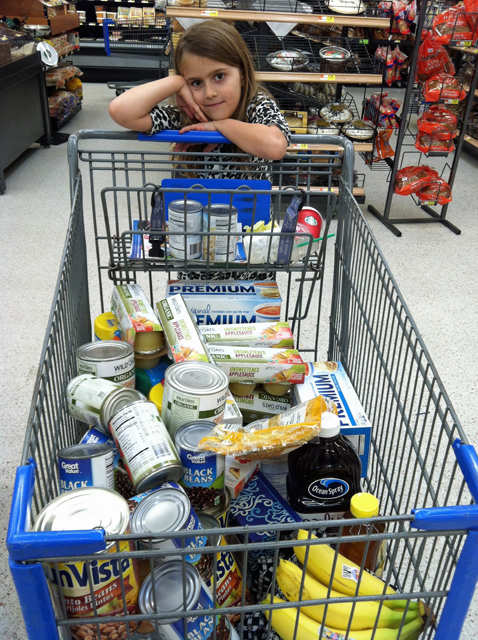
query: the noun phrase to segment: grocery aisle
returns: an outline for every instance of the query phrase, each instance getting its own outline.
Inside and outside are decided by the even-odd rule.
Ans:
[[[66,145],[28,151],[7,170],[7,191],[0,199],[0,233],[2,272],[0,323],[2,328],[1,354],[3,362],[0,399],[3,409],[2,434],[5,452],[2,468],[1,508],[6,515],[9,511],[14,472],[20,458],[29,407],[69,215],[69,193]],[[448,218],[463,230],[458,237],[439,225],[401,225],[403,236],[399,240],[373,218],[366,215],[416,322],[470,441],[478,447],[478,436],[474,427],[474,400],[478,391],[478,339],[474,331],[478,307],[478,251],[475,185],[478,167],[478,160],[463,155],[460,165],[460,174]],[[81,128],[118,129],[108,116],[107,107],[114,94],[104,85],[85,84],[84,108],[64,129],[70,132]],[[3,546],[0,574],[4,590],[0,608],[0,634],[2,638],[26,638]],[[367,202],[381,208],[385,196],[384,174],[367,172]],[[478,619],[478,608],[476,604],[469,616],[463,637],[470,640]],[[395,203],[404,207],[397,215],[417,215],[409,198],[396,198]]]

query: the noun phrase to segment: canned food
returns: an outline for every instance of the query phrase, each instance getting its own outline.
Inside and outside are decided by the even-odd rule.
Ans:
[[[95,319],[94,326],[94,336],[96,341],[109,341],[113,340],[118,341],[122,341],[121,333],[117,325],[115,317],[113,313],[110,311],[100,315]]]
[[[110,418],[123,407],[134,402],[147,400],[141,394],[133,389],[129,389],[105,379],[95,377],[88,374],[83,374],[72,379],[67,386],[66,393],[69,413],[73,418],[94,426],[108,434],[108,426]]]
[[[202,527],[193,508],[183,490],[165,487],[155,490],[141,500],[135,508],[131,517],[131,533],[155,535],[153,539],[140,541],[140,547],[144,549],[159,551],[158,555],[155,559],[155,563],[165,560],[160,552],[184,548],[191,549],[191,553],[185,556],[187,562],[195,565],[202,576],[210,577],[212,570],[212,557],[210,553],[202,555],[196,552],[208,544],[207,538],[201,535],[184,538],[174,538],[158,539],[157,532],[172,532],[187,531],[193,533],[202,531]],[[181,559],[180,555],[168,555],[165,559]]]
[[[242,575],[232,554],[227,548],[227,542],[222,532],[220,524],[217,519],[203,512],[198,512],[198,517],[204,529],[207,530],[217,529],[217,536],[208,536],[211,546],[220,546],[225,548],[221,552],[217,553],[216,570],[216,576],[211,575],[210,579],[205,581],[208,588],[212,591],[215,584],[216,598],[216,602],[219,607],[232,607],[241,605],[242,598],[243,584]],[[247,585],[245,588],[245,605],[250,604],[252,601]],[[227,617],[234,623],[240,620],[240,613],[239,616],[232,614]]]
[[[207,451],[199,451],[197,447],[200,440],[210,434],[215,425],[215,423],[204,421],[186,423],[175,432],[175,443],[184,471],[180,482],[186,488],[186,492],[194,509],[203,511],[209,508],[216,507],[221,503],[224,493],[224,482],[225,460],[223,456]]]
[[[179,427],[191,421],[204,420],[219,423],[223,420],[228,389],[228,376],[213,363],[189,361],[175,364],[169,367],[165,373],[164,393],[161,416],[168,430],[173,436]]]
[[[129,343],[112,340],[107,340],[103,341],[87,343],[79,347],[76,351],[76,357],[78,374],[89,374],[99,378],[106,379],[126,387],[134,388],[135,384],[135,366],[134,349]]]
[[[132,514],[136,508],[141,501],[153,492],[164,489],[169,488],[175,489],[185,493],[184,487],[173,481],[167,481],[158,487],[130,497],[128,500],[129,509]]]
[[[114,489],[124,498],[127,500],[136,493],[134,487],[126,470],[114,440],[111,436],[93,427],[83,436],[78,444],[106,444],[112,448],[113,456]]]
[[[53,596],[58,606],[64,605],[68,618],[87,617],[95,615],[123,615],[125,609],[131,614],[138,613],[137,603],[139,588],[139,576],[135,560],[128,558],[127,553],[135,549],[132,542],[125,540],[118,543],[113,541],[108,544],[106,550],[95,553],[95,560],[90,562],[78,561],[51,563],[43,563]],[[90,487],[62,494],[47,505],[40,513],[34,525],[34,531],[71,531],[101,528],[108,534],[117,535],[129,532],[129,509],[125,500],[115,492],[104,488]],[[125,622],[108,623],[108,627],[117,631],[121,626],[125,628]],[[108,558],[108,554],[117,552],[125,554],[120,560]],[[139,623],[129,622],[130,631],[134,631]],[[122,589],[122,585],[128,585],[128,589]],[[91,637],[97,637],[96,631]]]
[[[217,618],[216,635],[216,640],[231,640],[231,625],[225,616],[202,615],[192,616],[193,612],[200,612],[206,609],[213,609],[212,597],[194,566],[186,564],[183,572],[183,563],[179,561],[162,562],[154,571],[154,579],[151,573],[141,586],[139,597],[139,607],[142,614],[171,614],[171,616],[157,621],[159,637],[163,640],[206,640],[213,637],[214,625],[214,618]],[[176,614],[184,611],[190,611],[192,615],[185,618],[177,618]],[[187,634],[185,637],[184,626],[185,619],[187,625]]]
[[[187,233],[187,235],[169,235],[169,252],[172,257],[184,259],[194,259],[200,257],[202,247],[201,236],[195,234],[203,231],[203,207],[201,203],[193,200],[175,200],[169,204],[168,211],[168,228],[170,232],[176,232]]]
[[[60,487],[60,493],[93,486],[106,488],[114,490],[114,473],[113,466],[114,454],[111,446],[107,444],[78,444],[60,450],[57,455],[58,460]]]
[[[227,528],[229,521],[229,514],[231,502],[231,495],[227,487],[225,487],[224,494],[219,505],[206,509],[201,510],[203,513],[214,518],[219,524],[223,528]]]
[[[212,232],[210,236],[203,236],[203,258],[207,259],[209,254],[209,259],[216,262],[234,261],[236,252],[237,236],[217,236],[216,232],[228,232],[237,233],[238,211],[236,207],[225,204],[212,204],[205,208],[203,214],[203,230]]]
[[[156,406],[148,401],[132,403],[118,411],[110,421],[110,429],[120,452],[125,467],[138,493],[154,488],[168,480],[179,480],[183,472],[182,466],[169,434],[161,420]]]

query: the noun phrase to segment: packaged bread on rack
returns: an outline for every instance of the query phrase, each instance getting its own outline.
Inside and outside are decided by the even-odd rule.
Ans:
[[[473,31],[468,21],[464,8],[462,4],[448,8],[440,13],[433,19],[432,26],[432,33],[435,41],[440,44],[448,45],[453,41],[471,41],[473,38]]]
[[[424,97],[427,102],[436,102],[442,99],[448,100],[452,99],[462,100],[466,97],[466,93],[463,87],[462,81],[459,78],[442,73],[441,73],[428,79],[423,86],[423,93]]]
[[[426,165],[422,165],[420,166],[409,166],[399,170],[396,177],[395,192],[399,195],[410,195],[420,192],[426,185],[438,180],[439,179],[438,172]]]
[[[433,39],[431,34],[427,32],[419,49],[417,67],[417,80],[422,83],[439,73],[445,73],[449,75],[455,75],[455,68],[445,48]]]

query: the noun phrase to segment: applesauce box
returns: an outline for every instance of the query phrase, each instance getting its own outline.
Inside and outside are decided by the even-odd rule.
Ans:
[[[262,389],[255,389],[251,394],[244,396],[233,396],[241,412],[246,425],[253,421],[262,420],[282,413],[291,408],[291,402],[289,396],[275,396],[267,393]]]
[[[200,332],[209,344],[215,344],[227,346],[235,346],[273,348],[294,348],[294,339],[288,322],[277,322],[273,323],[244,324],[228,325],[203,325],[198,328]]]
[[[163,327],[168,347],[168,356],[176,363],[187,361],[197,361],[212,362],[208,353],[206,342],[200,334],[192,316],[184,301],[182,295],[178,294],[162,300],[156,304],[158,317]]]
[[[163,330],[153,310],[140,285],[133,283],[129,284],[116,285],[113,290],[111,300],[111,310],[114,315],[123,340],[127,341],[134,346],[136,334],[140,332],[162,332]]]
[[[297,350],[289,349],[264,349],[244,347],[209,345],[208,350],[213,360],[228,376],[230,381],[264,383],[277,383],[286,382],[294,384],[300,384],[305,380],[306,366]]]
[[[182,295],[187,306],[195,318],[197,325],[215,325],[261,323],[276,323],[280,321],[281,307],[282,302],[277,282],[237,281],[184,281],[172,280],[168,282],[167,296],[178,294]]]

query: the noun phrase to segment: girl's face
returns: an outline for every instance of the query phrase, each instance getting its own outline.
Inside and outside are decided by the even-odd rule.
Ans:
[[[185,79],[191,90],[195,101],[205,115],[210,120],[219,120],[230,118],[236,110],[241,98],[243,74],[239,68],[211,59],[191,54],[185,54],[181,66],[181,74]]]

